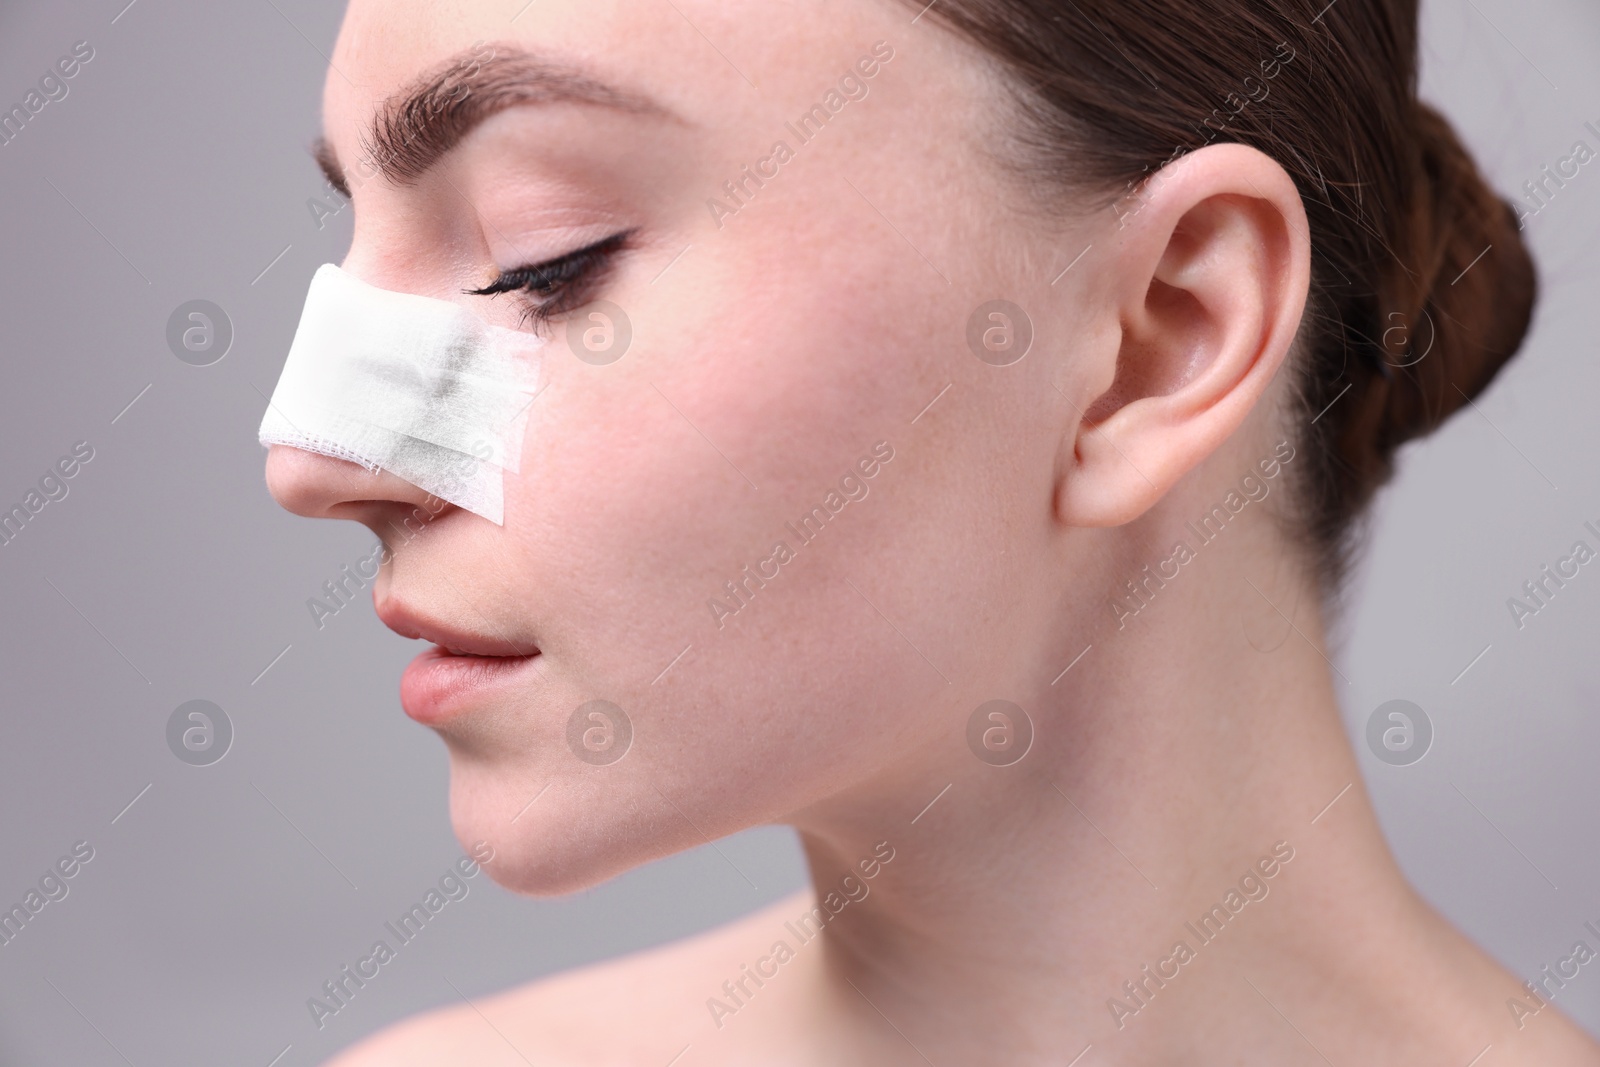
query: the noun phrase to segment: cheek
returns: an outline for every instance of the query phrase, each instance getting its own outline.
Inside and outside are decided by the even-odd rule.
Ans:
[[[881,243],[867,241],[824,262],[805,254],[775,256],[772,236],[746,255],[732,236],[714,258],[680,263],[679,293],[718,293],[714,304],[631,301],[634,342],[621,361],[596,368],[571,356],[559,326],[550,350],[551,385],[530,420],[523,473],[508,485],[508,529],[516,528],[517,571],[538,605],[530,618],[542,635],[571,638],[568,650],[594,683],[624,684],[653,660],[663,666],[691,642],[702,648],[722,632],[707,604],[749,565],[754,571],[780,540],[800,554],[796,537],[785,527],[822,501],[878,440],[901,444],[911,417],[939,390],[931,345],[902,327],[920,314],[921,288],[896,289],[878,279],[902,274],[862,253],[881,252]],[[838,530],[859,526],[895,467],[867,482],[868,498],[850,503],[836,517]],[[768,599],[781,600],[779,588],[800,585],[805,559],[784,565]],[[831,528],[827,541],[845,540]]]
[[[453,815],[461,839],[488,838],[507,858],[498,877],[527,892],[559,892],[751,824],[777,819],[937,745],[960,744],[967,713],[991,693],[984,672],[1006,669],[1001,607],[1019,604],[1025,583],[1013,571],[1025,551],[997,560],[994,530],[1014,532],[1031,498],[1006,481],[1018,446],[1014,435],[995,432],[990,371],[964,348],[968,300],[909,270],[906,251],[863,218],[789,211],[806,229],[785,234],[774,219],[713,249],[675,265],[675,303],[647,291],[617,298],[633,318],[634,344],[622,360],[600,368],[579,362],[560,340],[551,345],[551,383],[530,421],[522,473],[507,483],[507,535],[496,581],[516,598],[549,661],[543,689],[466,736],[454,736]],[[621,705],[633,723],[632,749],[615,764],[595,768],[572,754],[566,719],[582,703],[599,697]],[[895,449],[858,501],[827,497],[880,440]],[[684,294],[715,294],[714,306],[683,299]],[[826,520],[803,529],[802,520],[819,507]],[[545,782],[550,791],[524,813],[522,808]],[[773,562],[778,541],[794,558]]]
[[[455,735],[457,828],[465,839],[497,824],[504,835],[530,781],[556,780],[557,787],[515,825],[554,834],[579,815],[557,793],[602,774],[614,785],[647,775],[711,833],[712,807],[744,824],[757,807],[777,816],[804,791],[836,786],[814,770],[857,766],[887,749],[856,713],[893,697],[913,707],[943,682],[864,598],[879,583],[922,585],[921,575],[892,576],[898,530],[916,526],[904,513],[910,419],[942,388],[929,344],[901,327],[928,318],[910,305],[925,298],[920,287],[897,290],[871,278],[902,274],[856,251],[828,264],[797,256],[793,270],[739,271],[756,284],[689,277],[685,287],[736,293],[695,312],[638,304],[632,310],[635,347],[607,367],[584,365],[567,350],[560,327],[549,349],[550,384],[530,419],[521,474],[507,480],[507,525],[494,582],[514,597],[547,658],[546,684],[531,702],[471,736]],[[597,772],[573,757],[565,741],[566,718],[580,704],[595,697],[615,701],[631,716],[635,732],[630,754]],[[879,440],[895,446],[897,455],[866,483],[869,495],[829,513],[826,497]],[[809,544],[795,533],[818,506],[827,517]],[[648,819],[632,829],[653,848],[663,829]],[[670,809],[648,788],[636,798],[642,810]],[[778,541],[794,555],[786,564],[772,560]],[[742,599],[730,596],[726,583],[743,581]],[[733,610],[719,621],[712,602]]]

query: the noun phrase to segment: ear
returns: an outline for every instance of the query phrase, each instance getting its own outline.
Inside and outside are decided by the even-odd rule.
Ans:
[[[1310,276],[1310,243],[1306,217],[1296,185],[1280,165],[1253,147],[1229,144],[1204,147],[1166,165],[1116,208],[1107,239],[1112,249],[1108,297],[1098,301],[1082,337],[1092,338],[1062,391],[1078,409],[1069,413],[1056,500],[1060,520],[1074,526],[1117,526],[1139,517],[1243,424],[1288,354],[1306,302]]]

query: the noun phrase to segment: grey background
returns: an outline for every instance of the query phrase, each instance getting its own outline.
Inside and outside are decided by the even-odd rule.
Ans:
[[[0,392],[0,509],[11,507],[76,440],[89,440],[97,455],[0,556],[0,903],[12,904],[79,838],[93,844],[96,857],[0,956],[0,1064],[316,1064],[360,1036],[413,1011],[472,995],[704,929],[799,887],[804,864],[788,831],[758,830],[670,859],[570,899],[532,903],[479,879],[319,1034],[304,1003],[341,964],[352,962],[459,854],[447,822],[443,746],[398,713],[394,681],[414,646],[383,629],[363,603],[314,628],[304,602],[372,542],[359,527],[290,519],[266,495],[254,433],[316,264],[341,258],[350,234],[348,210],[319,231],[305,202],[324,190],[305,148],[318,129],[322,77],[341,6],[308,1],[56,0],[0,10],[0,104],[19,99],[55,59],[86,38],[97,55],[0,155],[4,388]],[[1339,658],[1347,717],[1386,828],[1409,875],[1448,916],[1524,977],[1569,951],[1585,919],[1600,921],[1600,749],[1599,564],[1590,566],[1519,632],[1504,602],[1600,519],[1600,426],[1594,417],[1600,161],[1585,168],[1528,228],[1547,281],[1531,343],[1493,389],[1431,440],[1407,449],[1398,483],[1378,501],[1371,550],[1352,584]],[[1434,0],[1426,10],[1424,91],[1452,116],[1502,190],[1515,190],[1600,125],[1600,11],[1588,0]],[[1426,708],[1437,732],[1431,753],[1409,768],[1383,765],[1360,742],[1371,709],[1400,696]],[[213,699],[234,721],[234,749],[214,767],[185,766],[165,746],[166,719],[181,702]],[[186,366],[165,347],[168,314],[195,297],[223,305],[237,332],[231,352],[212,367]],[[1588,966],[1556,1002],[1600,1034],[1600,980]]]

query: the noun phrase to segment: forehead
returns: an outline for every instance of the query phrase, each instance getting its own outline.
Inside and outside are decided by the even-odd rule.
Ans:
[[[771,0],[512,0],[351,0],[325,83],[324,113],[328,136],[342,152],[353,147],[382,105],[458,55],[498,43],[549,57],[629,94],[651,98],[689,121],[711,121],[720,126],[771,118],[815,95],[817,85],[834,80],[877,40],[889,39],[897,48],[915,38],[928,39],[934,32],[925,21],[912,25],[913,12],[894,0],[861,0],[782,3]]]

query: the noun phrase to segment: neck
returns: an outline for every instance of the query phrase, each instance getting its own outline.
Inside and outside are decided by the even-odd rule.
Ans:
[[[1316,598],[1269,564],[1266,537],[1241,529],[1224,532],[1119,631],[1111,620],[1071,672],[1014,689],[1036,727],[1033,747],[1012,767],[986,766],[962,745],[967,716],[992,693],[954,699],[941,745],[905,761],[893,776],[806,814],[799,824],[820,900],[882,840],[895,855],[827,925],[825,980],[857,1006],[863,1028],[914,1019],[900,1046],[910,1062],[922,1062],[908,1045],[937,1062],[1065,1063],[1086,1046],[1108,1051],[1116,1064],[1183,1062],[1201,1033],[1216,1051],[1304,1040],[1283,1022],[1324,1012],[1330,975],[1342,975],[1370,1025],[1417,1005],[1372,981],[1370,967],[1418,966],[1432,977],[1441,948],[1458,941],[1408,889],[1384,844],[1340,720],[1337,694],[1347,684],[1326,658]],[[1279,1063],[1311,1052],[1289,1045]],[[1461,980],[1438,975],[1436,991]]]

